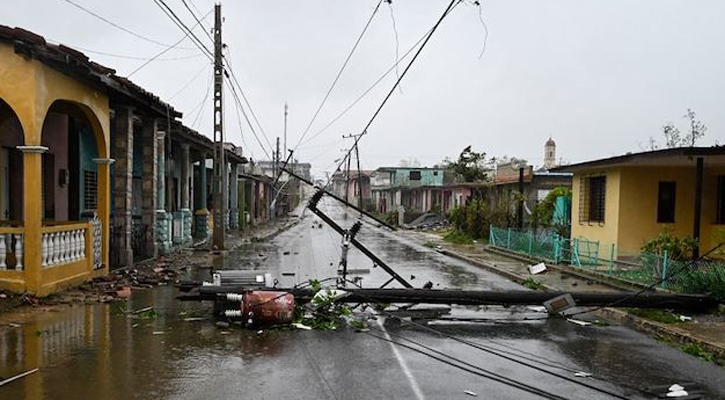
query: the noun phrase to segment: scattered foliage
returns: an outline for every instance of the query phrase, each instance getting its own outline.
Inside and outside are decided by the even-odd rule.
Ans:
[[[546,290],[546,287],[541,283],[530,277],[520,283],[524,286],[530,289],[535,290]]]
[[[468,245],[473,244],[474,239],[464,232],[457,230],[453,230],[444,236],[444,240],[450,243],[455,244]]]
[[[682,323],[678,315],[670,311],[664,310],[643,309],[639,308],[633,308],[635,309],[628,310],[628,312],[638,317],[657,322],[667,324],[675,324]]]

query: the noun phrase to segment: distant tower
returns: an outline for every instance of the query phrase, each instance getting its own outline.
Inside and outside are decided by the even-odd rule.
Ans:
[[[549,169],[556,167],[556,144],[552,138],[550,137],[545,144],[544,168]]]

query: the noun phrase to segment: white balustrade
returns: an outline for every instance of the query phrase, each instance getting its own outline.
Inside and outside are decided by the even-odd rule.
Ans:
[[[7,254],[6,238],[7,234],[0,234],[0,270],[6,270],[7,268],[6,262]]]
[[[76,262],[85,259],[85,236],[86,228],[80,229],[71,229],[63,231],[43,233],[42,242],[43,247],[42,254],[42,267],[49,267]]]
[[[92,227],[93,233],[93,258],[94,268],[98,269],[103,266],[102,253],[102,246],[103,242],[102,233],[103,232],[101,220],[98,217],[97,213],[94,213],[94,217],[90,222]]]

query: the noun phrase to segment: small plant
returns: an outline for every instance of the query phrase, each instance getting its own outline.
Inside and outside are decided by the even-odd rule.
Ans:
[[[665,229],[656,238],[646,242],[641,248],[642,253],[654,254],[662,257],[667,250],[668,256],[671,260],[684,260],[692,258],[694,249],[696,249],[698,245],[698,241],[691,237],[683,237],[681,238],[675,237],[671,229]]]
[[[522,282],[520,283],[524,286],[530,289],[535,290],[546,290],[546,287],[541,283],[532,278],[528,278]]]
[[[682,323],[678,315],[666,310],[657,310],[647,309],[636,308],[629,310],[629,313],[642,318],[656,322],[667,324],[673,324]]]
[[[451,243],[456,244],[468,245],[473,244],[473,238],[464,232],[459,231],[455,230],[448,233],[445,237],[444,235],[444,240]]]
[[[423,243],[423,246],[429,248],[436,248],[437,244],[433,241],[427,241]]]
[[[695,343],[689,343],[680,348],[681,350],[688,354],[692,355],[706,361],[711,362],[716,362],[716,358],[714,354],[702,348],[699,344]]]

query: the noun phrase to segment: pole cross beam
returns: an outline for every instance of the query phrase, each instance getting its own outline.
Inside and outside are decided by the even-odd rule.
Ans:
[[[356,239],[352,237],[349,242],[390,275],[393,278],[406,288],[413,288],[413,286],[409,283],[382,260],[368,249]],[[317,204],[324,193],[321,191],[317,191],[308,204],[308,208],[319,217],[339,234],[343,236],[346,235],[347,231],[339,225],[322,211],[317,208]]]

